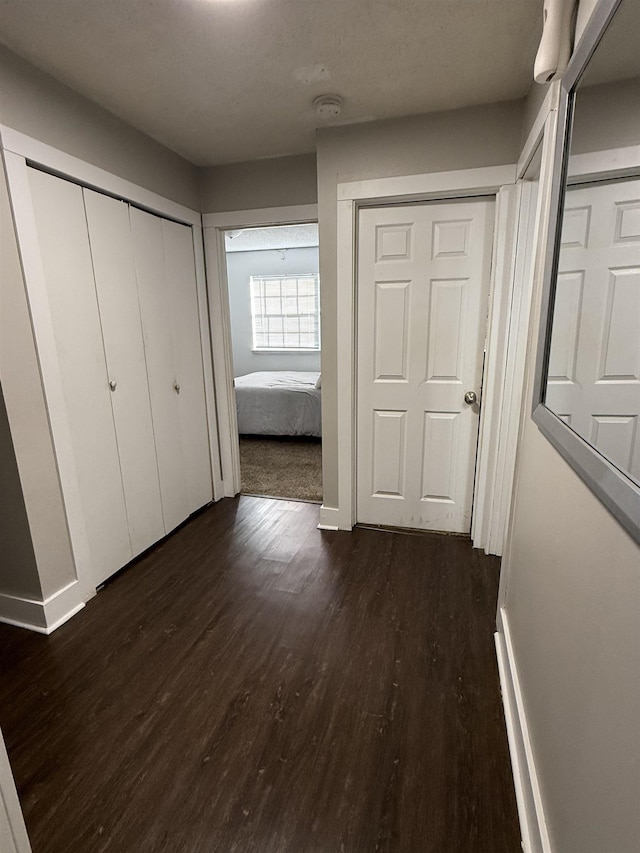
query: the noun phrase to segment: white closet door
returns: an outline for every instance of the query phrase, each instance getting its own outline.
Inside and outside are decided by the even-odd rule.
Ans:
[[[173,346],[179,395],[178,394],[181,438],[190,513],[212,500],[212,482],[201,345],[192,228],[164,219],[162,225],[167,280],[171,296],[173,323]]]
[[[42,262],[47,288],[82,504],[92,560],[95,584],[99,584],[129,561],[132,555],[99,316],[82,191],[79,186],[36,170],[28,169]]]
[[[188,516],[190,511],[187,492],[180,426],[179,395],[176,390],[177,380],[172,338],[174,304],[166,276],[162,229],[163,219],[130,206],[130,217],[146,358],[165,530],[167,534]]]
[[[126,203],[84,188],[84,196],[95,279],[109,379],[112,384],[111,397],[131,541],[134,557],[165,535],[150,402],[128,207]]]

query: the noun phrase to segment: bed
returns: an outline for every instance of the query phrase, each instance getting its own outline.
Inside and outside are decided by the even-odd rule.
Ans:
[[[234,380],[237,410],[238,428],[240,434],[291,436],[321,436],[321,405],[320,372],[282,371],[262,371],[238,377]]]

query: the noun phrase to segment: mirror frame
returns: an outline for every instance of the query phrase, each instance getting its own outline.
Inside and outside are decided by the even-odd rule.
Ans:
[[[532,418],[543,434],[637,542],[640,543],[640,486],[610,462],[590,444],[576,433],[544,404],[551,336],[565,191],[567,182],[574,100],[576,87],[590,60],[622,0],[599,0],[577,45],[560,83],[557,133],[553,155],[553,168],[549,204],[548,237],[545,249],[542,302],[534,379]],[[612,171],[611,177],[623,177],[624,171]],[[631,170],[640,175],[640,167]]]

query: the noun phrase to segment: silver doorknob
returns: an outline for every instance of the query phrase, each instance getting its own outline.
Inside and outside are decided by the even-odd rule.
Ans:
[[[178,394],[180,393],[180,384],[176,381],[173,386],[175,392]]]
[[[467,391],[464,396],[464,402],[469,405],[474,405],[477,401],[477,394],[473,391]]]
[[[118,383],[114,380],[110,380],[109,383],[109,387],[112,392],[116,390],[117,384]]]

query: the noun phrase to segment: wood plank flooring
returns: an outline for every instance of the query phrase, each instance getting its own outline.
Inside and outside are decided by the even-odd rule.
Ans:
[[[474,550],[463,538],[357,529],[352,533],[319,532],[317,505],[244,497],[213,505],[115,579],[78,615],[48,638],[0,624],[0,719],[35,853],[365,853],[383,851],[421,853],[516,853],[520,840],[493,644],[499,561]]]

